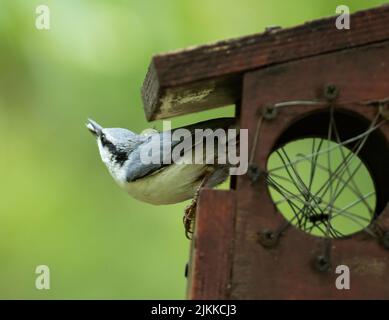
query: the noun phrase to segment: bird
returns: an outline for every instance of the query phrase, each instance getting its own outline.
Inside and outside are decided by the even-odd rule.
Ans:
[[[105,128],[92,119],[88,119],[86,127],[96,139],[101,159],[112,177],[120,187],[135,199],[155,205],[164,205],[173,204],[192,199],[191,203],[185,210],[183,220],[185,228],[185,234],[189,240],[193,230],[193,224],[200,188],[212,188],[224,182],[229,176],[229,169],[231,165],[226,161],[218,163],[217,145],[203,143],[203,161],[186,161],[194,159],[193,152],[199,144],[199,140],[195,138],[196,129],[205,130],[202,142],[218,129],[237,129],[236,118],[217,118],[161,132],[154,129],[147,129],[138,134],[124,128]],[[165,161],[164,146],[169,147],[171,152],[180,142],[187,143],[188,148],[181,150],[180,155],[184,161]],[[159,161],[148,163],[142,162],[142,150],[160,150]],[[183,137],[178,141],[174,141],[170,138],[181,129],[186,129],[189,135]],[[171,153],[167,152],[170,158]]]

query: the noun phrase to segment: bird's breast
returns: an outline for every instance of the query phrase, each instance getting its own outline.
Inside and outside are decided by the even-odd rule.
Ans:
[[[172,164],[149,176],[130,182],[118,182],[121,187],[132,196],[137,199],[145,202],[157,205],[164,204],[172,204],[191,199],[200,185],[202,176],[204,176],[207,169],[207,165],[189,164]]]

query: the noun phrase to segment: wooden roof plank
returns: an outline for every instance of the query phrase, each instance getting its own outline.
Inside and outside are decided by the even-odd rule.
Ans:
[[[331,52],[365,45],[389,39],[389,5],[384,5],[379,7],[351,14],[351,28],[347,30],[338,30],[335,25],[336,16],[313,21],[291,28],[273,30],[269,32],[244,37],[157,55],[153,56],[142,90],[142,96],[147,119],[154,120],[183,114],[234,103],[240,98],[240,82],[242,75],[246,72],[275,64]]]

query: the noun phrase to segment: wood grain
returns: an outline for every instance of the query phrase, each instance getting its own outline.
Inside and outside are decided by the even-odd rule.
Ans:
[[[389,39],[389,5],[379,7],[355,13],[351,17],[351,30],[338,30],[335,26],[335,16],[306,23],[292,28],[282,29],[225,41],[170,53],[156,55],[152,59],[142,90],[142,94],[145,112],[148,120],[159,119],[234,103],[240,99],[240,91],[242,79],[245,72],[267,66],[331,52],[360,46]]]
[[[238,176],[236,198],[237,203],[234,254],[231,297],[238,299],[389,299],[389,252],[377,240],[361,232],[347,238],[331,240],[331,266],[329,272],[319,272],[313,268],[313,259],[323,252],[323,242],[321,238],[312,236],[294,227],[289,227],[274,248],[265,248],[258,240],[258,233],[265,229],[276,230],[285,220],[274,206],[263,178],[254,187],[247,176]],[[241,127],[249,129],[249,141],[252,142],[258,115],[263,107],[277,102],[299,100],[322,100],[325,84],[334,84],[341,91],[335,103],[335,110],[343,111],[350,116],[349,122],[340,128],[341,132],[348,130],[354,117],[371,121],[377,112],[377,108],[360,105],[354,102],[381,99],[389,96],[389,41],[382,43],[308,58],[247,73],[244,80],[241,119]],[[275,119],[263,122],[260,132],[255,162],[265,171],[268,157],[281,138],[283,142],[298,137],[288,129],[297,122],[298,133],[308,134],[319,125],[318,121],[298,122],[326,107],[299,106],[282,108]],[[371,147],[363,156],[363,161],[369,164],[369,168],[375,181],[381,209],[389,199],[389,123],[385,123],[379,130],[376,137],[369,142]],[[335,267],[342,264],[346,265],[350,268],[351,280],[351,290],[338,290],[335,285]],[[380,216],[381,225],[388,226],[389,214],[387,209]]]
[[[197,212],[195,232],[192,244],[191,258],[189,272],[189,276],[188,299],[227,299],[229,295],[232,260],[233,237],[234,231],[235,203],[235,195],[234,191],[205,189],[201,191],[199,204]]]

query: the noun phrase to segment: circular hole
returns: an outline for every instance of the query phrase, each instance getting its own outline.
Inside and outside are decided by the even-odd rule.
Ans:
[[[332,141],[317,137],[300,139],[287,143],[273,151],[268,160],[267,166],[268,176],[268,186],[271,197],[279,212],[293,225],[311,235],[336,238],[350,235],[366,228],[372,221],[376,208],[376,194],[373,180],[367,168],[358,156],[349,149]]]

